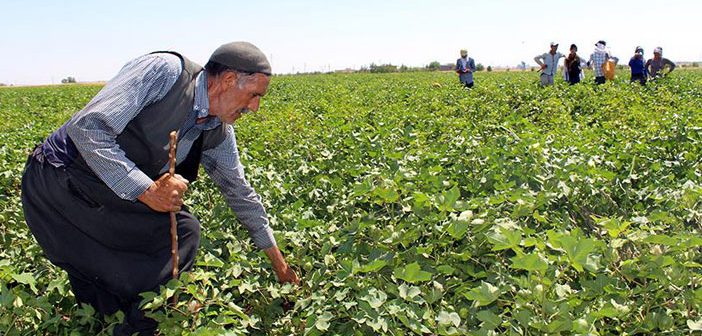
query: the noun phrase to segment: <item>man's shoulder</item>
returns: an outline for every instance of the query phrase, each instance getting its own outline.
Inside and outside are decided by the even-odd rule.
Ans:
[[[177,68],[182,69],[184,65],[185,58],[178,53],[162,51],[157,51],[141,56],[146,59],[152,60],[156,64],[160,64],[171,69]]]
[[[179,55],[166,52],[155,52],[139,56],[129,63],[135,69],[139,69],[142,71],[151,71],[159,75],[156,77],[165,77],[170,78],[174,81],[180,76],[184,68],[184,60]]]
[[[174,54],[164,53],[151,53],[139,56],[133,59],[123,67],[120,73],[126,76],[136,76],[153,83],[160,83],[164,87],[170,88],[174,84],[184,71],[183,64],[180,57]]]

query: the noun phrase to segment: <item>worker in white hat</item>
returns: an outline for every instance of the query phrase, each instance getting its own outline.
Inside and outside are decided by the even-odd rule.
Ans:
[[[475,62],[472,58],[468,57],[468,53],[466,49],[460,49],[460,55],[461,57],[457,60],[455,69],[459,76],[460,82],[467,88],[473,88],[474,84],[473,74],[476,70]]]
[[[667,75],[674,70],[676,66],[673,62],[666,58],[663,58],[663,51],[661,47],[656,47],[653,53],[654,57],[646,62],[646,66],[645,66],[648,71],[650,77],[655,78]],[[668,72],[662,73],[666,66],[668,66]]]
[[[559,44],[555,42],[550,42],[550,51],[546,53],[538,55],[534,57],[534,61],[540,66],[541,73],[540,78],[542,86],[548,86],[554,84],[554,76],[557,70],[559,59],[566,56],[557,51]]]

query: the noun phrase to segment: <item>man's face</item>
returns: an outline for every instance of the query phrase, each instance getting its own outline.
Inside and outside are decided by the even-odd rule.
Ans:
[[[558,45],[553,45],[550,47],[551,53],[555,53],[557,51],[558,47]]]
[[[216,89],[212,92],[208,92],[210,99],[210,115],[216,116],[224,123],[230,124],[240,118],[242,114],[251,111],[258,111],[261,97],[265,95],[270,81],[270,77],[263,74],[258,73],[248,76],[228,71],[219,75],[217,80]],[[238,78],[243,75],[243,78]]]

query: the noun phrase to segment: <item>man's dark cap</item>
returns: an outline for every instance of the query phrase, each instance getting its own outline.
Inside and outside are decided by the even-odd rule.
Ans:
[[[240,41],[225,44],[216,49],[211,56],[209,60],[239,71],[251,73],[262,73],[268,76],[272,74],[271,66],[263,52],[251,43]]]

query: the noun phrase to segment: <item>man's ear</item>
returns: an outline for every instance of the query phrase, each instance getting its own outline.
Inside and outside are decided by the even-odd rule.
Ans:
[[[227,87],[231,87],[235,82],[237,79],[238,74],[232,71],[225,71],[225,72],[221,74],[223,83],[225,83]]]

